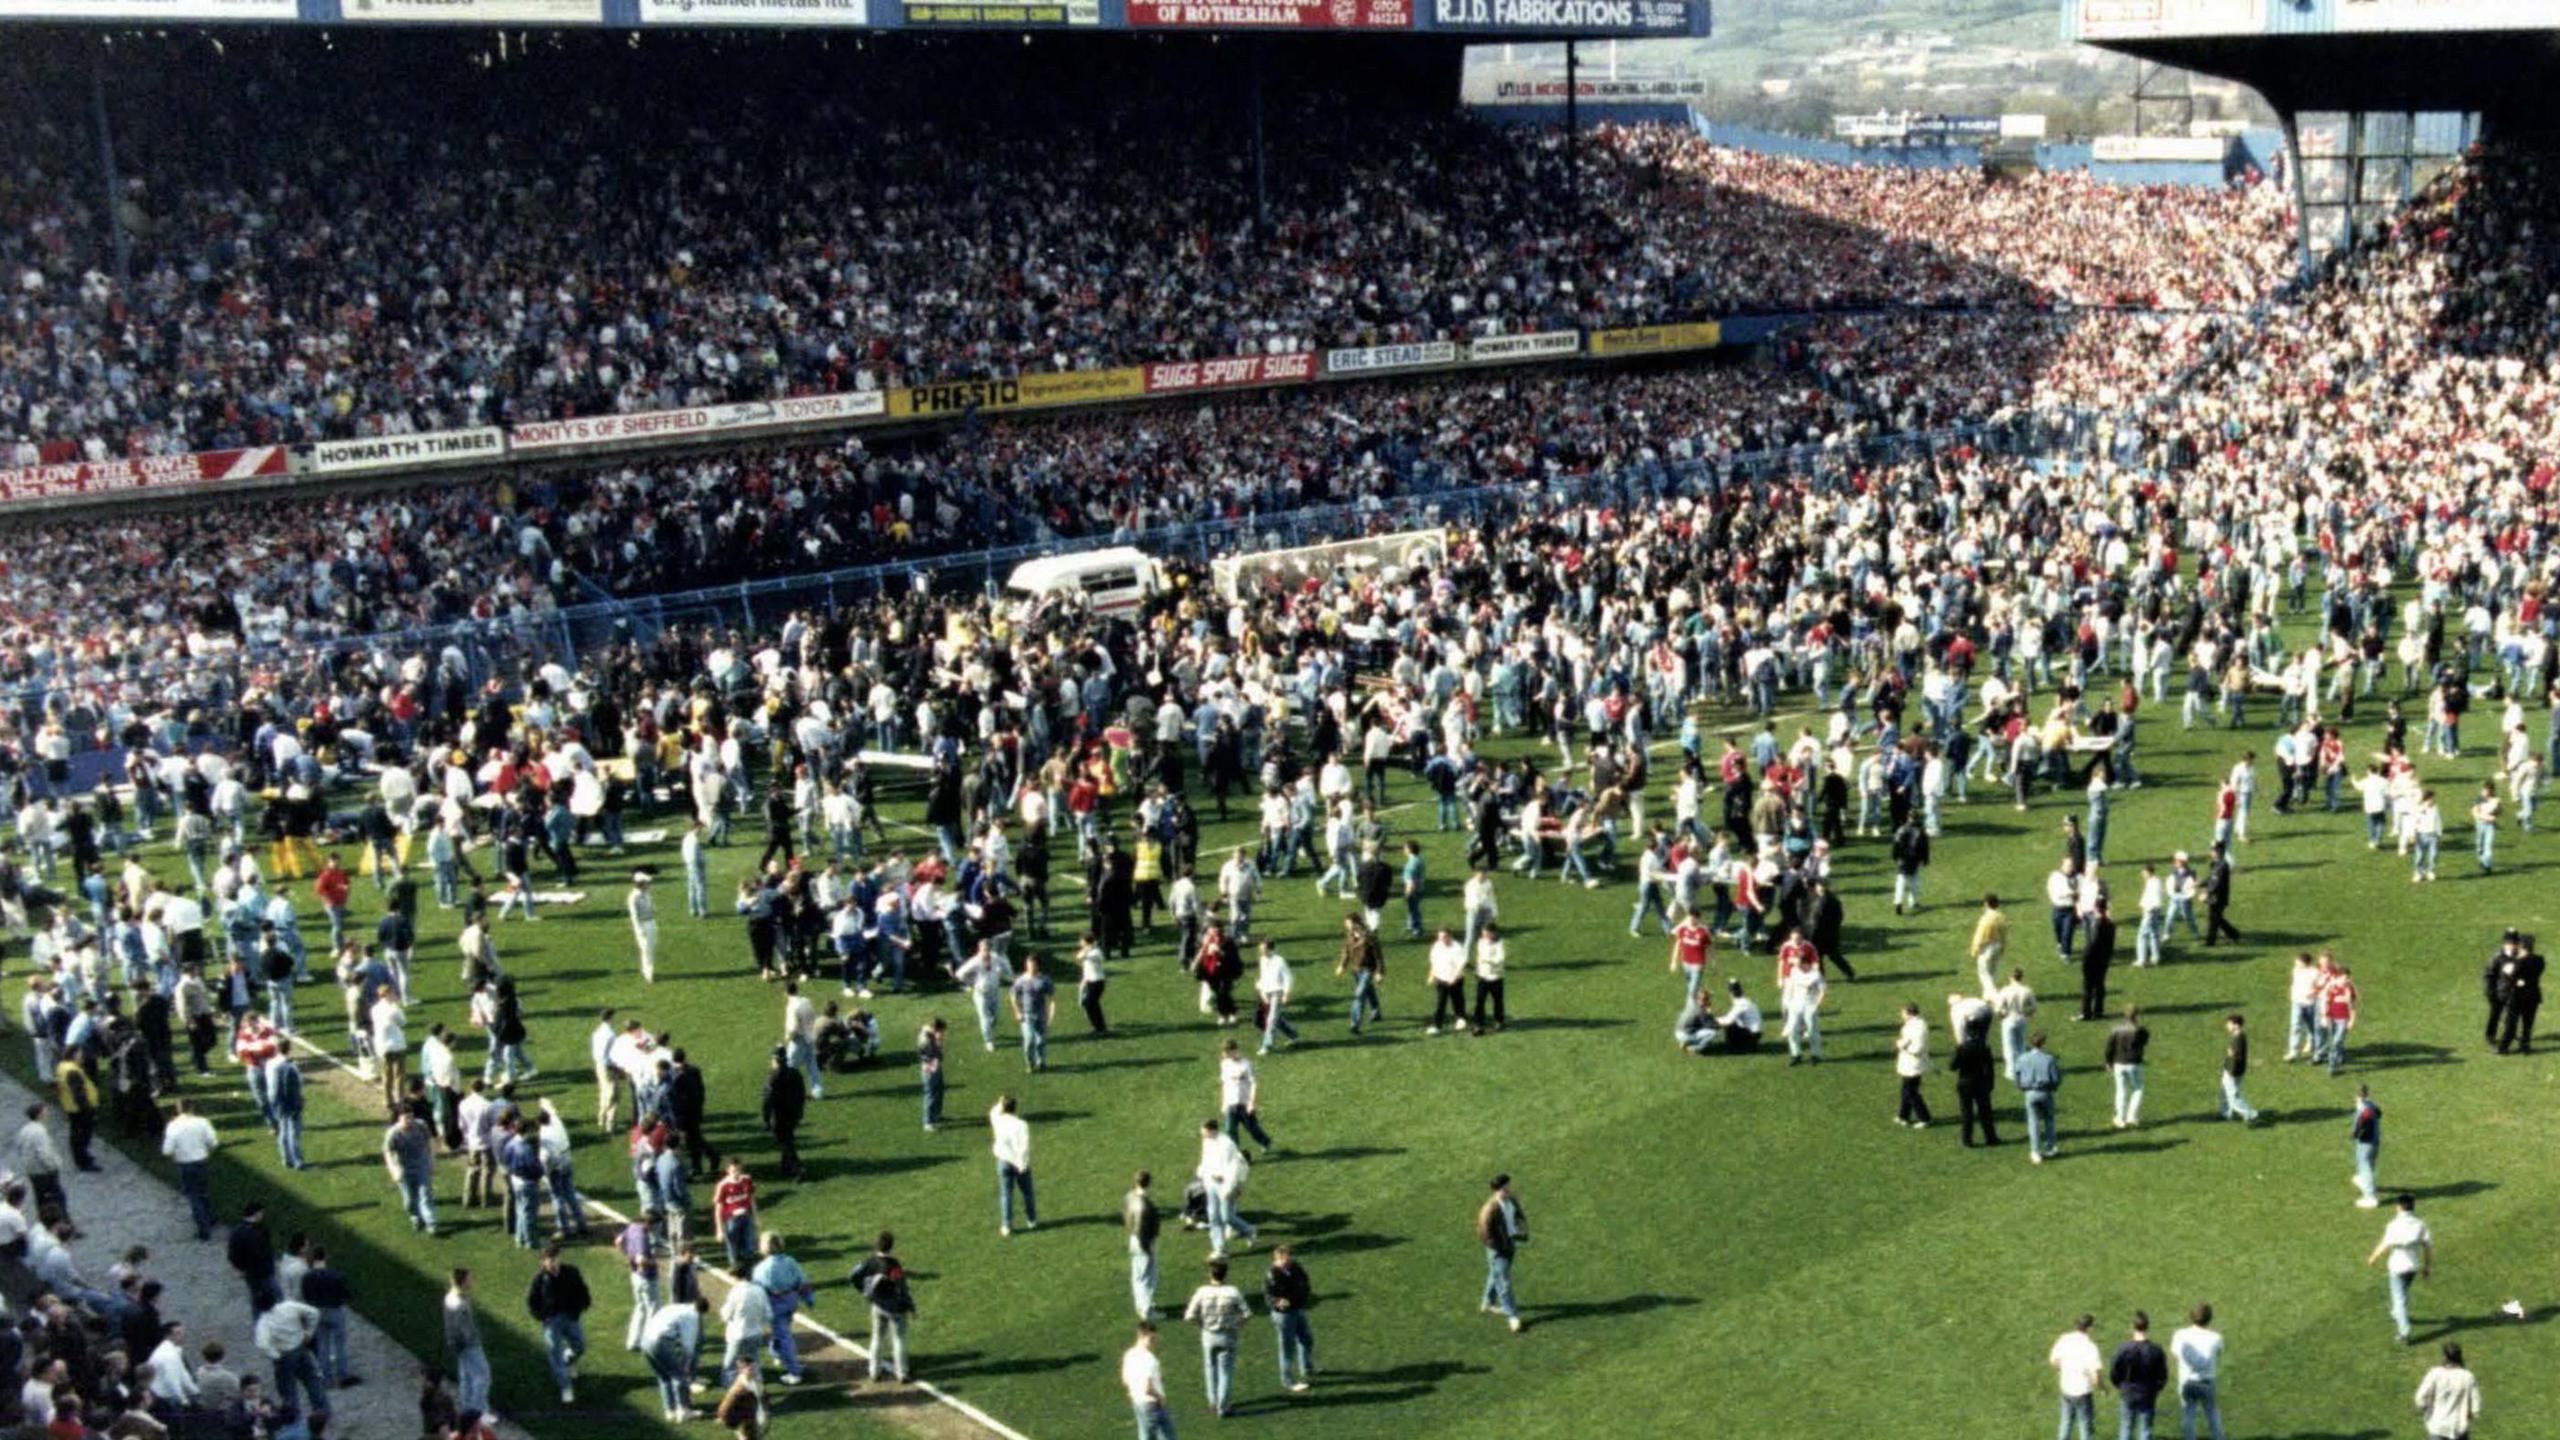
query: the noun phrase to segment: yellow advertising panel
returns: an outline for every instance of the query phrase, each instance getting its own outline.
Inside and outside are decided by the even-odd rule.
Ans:
[[[1721,344],[1720,322],[1709,321],[1592,331],[1588,339],[1588,352],[1595,356],[1627,356],[1714,348]]]

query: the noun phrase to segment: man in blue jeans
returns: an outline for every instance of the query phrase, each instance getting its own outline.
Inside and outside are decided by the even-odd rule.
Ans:
[[[1276,1246],[1264,1284],[1265,1305],[1277,1333],[1279,1379],[1283,1387],[1293,1393],[1306,1392],[1314,1372],[1312,1327],[1307,1314],[1313,1303],[1311,1282],[1304,1268],[1295,1262],[1291,1246]]]
[[[1043,972],[1039,957],[1033,955],[1024,957],[1021,974],[1011,984],[1011,1005],[1019,1030],[1022,1053],[1026,1068],[1035,1072],[1046,1070],[1046,1038],[1056,1010],[1055,986]]]
[[[760,1239],[761,1258],[752,1273],[750,1281],[766,1290],[772,1311],[772,1350],[782,1369],[781,1381],[788,1385],[800,1385],[805,1376],[791,1325],[797,1310],[813,1301],[814,1289],[800,1264],[784,1250],[781,1235],[767,1230]]]
[[[2212,1440],[2225,1440],[2216,1397],[2219,1363],[2223,1349],[2223,1338],[2210,1327],[2214,1312],[2210,1304],[2200,1304],[2191,1310],[2188,1325],[2173,1333],[2170,1350],[2177,1364],[2182,1440],[2196,1440],[2198,1418],[2201,1414]]]
[[[561,1259],[561,1248],[556,1239],[544,1248],[540,1265],[531,1281],[527,1298],[528,1311],[544,1329],[548,1364],[564,1404],[574,1402],[574,1366],[587,1350],[581,1319],[593,1301],[581,1271]]]
[[[2353,1178],[2359,1193],[2357,1208],[2377,1209],[2380,1203],[2376,1188],[2376,1165],[2381,1136],[2382,1110],[2371,1098],[2368,1086],[2359,1085],[2351,1126],[2355,1168]]]
[[[2094,1392],[2104,1382],[2105,1372],[2100,1354],[2090,1332],[2094,1324],[2094,1316],[2083,1312],[2075,1321],[2073,1329],[2058,1337],[2049,1350],[2048,1363],[2057,1373],[2059,1392],[2059,1420],[2056,1440],[2076,1440],[2094,1440]]]
[[[2148,1318],[2146,1312],[2134,1311],[2131,1335],[2114,1353],[2108,1377],[2119,1394],[2119,1440],[2152,1440],[2156,1400],[2168,1381],[2166,1353],[2148,1337]]]
[[[1212,1258],[1207,1264],[1207,1282],[1195,1290],[1185,1308],[1183,1319],[1198,1326],[1202,1336],[1204,1381],[1207,1398],[1213,1413],[1223,1418],[1231,1412],[1233,1378],[1239,1334],[1251,1311],[1241,1292],[1228,1281],[1228,1264],[1224,1258]]]
[[[519,1248],[537,1249],[536,1230],[546,1174],[536,1139],[526,1132],[517,1116],[507,1120],[507,1139],[500,1145],[500,1165],[507,1178],[512,1209],[511,1234]]]
[[[2028,1159],[2037,1165],[2057,1153],[2055,1118],[2055,1096],[2062,1079],[2059,1061],[2046,1050],[2046,1036],[2040,1031],[2029,1036],[2026,1051],[2017,1056],[2010,1075],[2022,1096],[2028,1135]]]
[[[1121,1371],[1122,1383],[1131,1403],[1136,1422],[1138,1440],[1175,1440],[1175,1430],[1165,1403],[1162,1366],[1155,1352],[1157,1332],[1153,1323],[1139,1322],[1133,1343],[1123,1355]]]
[[[2390,1311],[2397,1339],[2404,1345],[2411,1339],[2410,1291],[2417,1279],[2431,1277],[2433,1255],[2431,1230],[2415,1213],[2415,1196],[2404,1193],[2397,1198],[2395,1213],[2367,1260],[2368,1266],[2387,1261]]]
[[[164,1129],[163,1154],[175,1162],[182,1192],[188,1204],[198,1241],[209,1238],[217,1219],[211,1199],[209,1185],[209,1159],[220,1143],[211,1124],[192,1110],[187,1099],[174,1101],[174,1114]]]
[[[1487,1272],[1479,1313],[1502,1315],[1512,1333],[1523,1329],[1511,1285],[1511,1268],[1518,1248],[1528,1242],[1525,1213],[1511,1192],[1508,1173],[1495,1175],[1490,1183],[1491,1193],[1476,1218],[1477,1237],[1486,1252]]]
[[[999,1185],[999,1235],[1008,1237],[1014,1232],[1014,1200],[1018,1191],[1021,1200],[1023,1229],[1036,1228],[1036,1202],[1032,1180],[1031,1139],[1028,1125],[1019,1117],[1017,1098],[1009,1093],[1001,1095],[988,1114],[992,1153],[996,1163]]]
[[[324,1385],[334,1389],[355,1383],[360,1379],[350,1367],[347,1342],[351,1288],[344,1276],[329,1265],[326,1248],[314,1245],[309,1252],[309,1265],[302,1282],[302,1298],[319,1312],[319,1324],[314,1346]]]
[[[939,1017],[934,1017],[919,1031],[917,1051],[923,1110],[922,1129],[932,1133],[941,1119],[945,1089],[942,1068],[945,1050],[946,1023]]]

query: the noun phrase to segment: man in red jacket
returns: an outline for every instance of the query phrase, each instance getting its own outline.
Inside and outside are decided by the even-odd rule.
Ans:
[[[333,852],[326,857],[313,883],[313,892],[323,908],[330,930],[330,950],[333,955],[343,949],[348,903],[351,891],[351,879]]]

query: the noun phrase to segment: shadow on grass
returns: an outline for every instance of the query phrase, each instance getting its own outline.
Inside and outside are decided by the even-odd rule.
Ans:
[[[1406,1243],[1406,1237],[1367,1233],[1348,1233],[1317,1236],[1310,1240],[1307,1246],[1309,1253],[1327,1256],[1338,1256],[1376,1251],[1395,1247]],[[1337,1295],[1331,1298],[1339,1299],[1344,1297]]]
[[[1118,1215],[1080,1214],[1042,1221],[1036,1229],[1040,1232],[1090,1226],[1116,1225],[1120,1223]]]
[[[804,1160],[806,1172],[805,1183],[822,1183],[839,1178],[876,1178],[905,1174],[959,1162],[961,1157],[954,1155],[926,1154],[875,1157],[811,1158]]]
[[[982,1358],[980,1352],[958,1352],[950,1355],[920,1357],[918,1374],[929,1374],[936,1382],[963,1377],[1044,1374],[1099,1362],[1101,1356],[1092,1352],[1064,1355],[992,1360]]]
[[[2454,1199],[2467,1198],[2499,1188],[2497,1182],[2473,1179],[2426,1186],[2395,1188],[2393,1193],[2406,1195],[2419,1199]]]
[[[1078,1074],[1125,1069],[1143,1069],[1185,1063],[1183,1057],[1161,1056],[1130,1056],[1115,1059],[1056,1065],[1050,1068],[1056,1074]]]
[[[2246,941],[2207,946],[2191,942],[2163,957],[2168,965],[2223,964],[2245,963],[2269,957],[2281,949],[2311,948],[2326,942],[2327,937],[2300,936],[2289,939],[2253,932]]]
[[[2106,1155],[2123,1155],[2156,1153],[2184,1146],[2189,1143],[2183,1136],[2148,1140],[2122,1139],[2107,1143],[2066,1146],[2058,1159]],[[2092,1137],[2111,1134],[2116,1132],[2091,1132]]]
[[[2412,1042],[2385,1042],[2359,1048],[2349,1045],[2348,1061],[2349,1067],[2366,1070],[2381,1070],[2462,1063],[2449,1047]]]
[[[2412,1346],[2434,1343],[2471,1331],[2508,1328],[2520,1325],[2538,1326],[2560,1316],[2560,1305],[2545,1305],[2530,1309],[2520,1318],[2500,1312],[2471,1316],[2446,1317],[2438,1327],[2425,1333],[2413,1333]]]
[[[1286,1211],[1269,1212],[1265,1223],[1303,1238],[1318,1238],[1342,1231],[1348,1227],[1352,1218],[1348,1213],[1340,1212],[1316,1214],[1304,1214]]]
[[[1239,1416],[1344,1406],[1390,1404],[1421,1398],[1435,1392],[1443,1381],[1458,1376],[1490,1373],[1490,1367],[1455,1361],[1430,1361],[1371,1371],[1322,1371],[1314,1378],[1316,1387],[1310,1394],[1261,1398],[1237,1404],[1233,1412]]]
[[[1400,1156],[1409,1153],[1406,1147],[1393,1146],[1354,1145],[1337,1147],[1316,1151],[1285,1151],[1280,1158],[1290,1161],[1335,1161]]]
[[[1701,1303],[1696,1297],[1645,1292],[1602,1301],[1567,1302],[1522,1306],[1521,1310],[1525,1320],[1538,1325],[1568,1323],[1575,1320],[1633,1315],[1674,1307],[1693,1307]]]
[[[1633,1027],[1637,1022],[1632,1019],[1613,1019],[1593,1017],[1537,1017],[1511,1022],[1505,1027],[1528,1031],[1547,1029],[1574,1030],[1601,1030]]]

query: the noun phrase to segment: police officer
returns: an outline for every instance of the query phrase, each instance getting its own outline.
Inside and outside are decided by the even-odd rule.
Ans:
[[[2516,969],[2523,955],[2522,937],[2519,931],[2511,928],[2505,932],[2500,945],[2489,958],[2482,974],[2483,991],[2488,1009],[2483,1042],[2494,1045],[2499,1043],[2502,1022],[2514,1002]]]
[[[2511,977],[2512,990],[2505,1008],[2504,1025],[2498,1040],[2499,1053],[2530,1053],[2534,1026],[2541,998],[2541,983],[2546,967],[2546,958],[2536,949],[2534,936],[2527,934],[2518,937],[2518,954]]]

